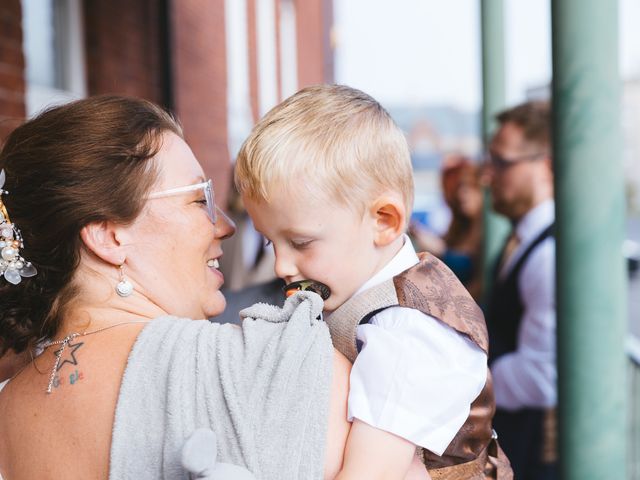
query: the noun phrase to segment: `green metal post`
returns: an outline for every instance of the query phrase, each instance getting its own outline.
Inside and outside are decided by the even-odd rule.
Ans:
[[[482,69],[482,84],[483,102],[482,115],[483,139],[486,147],[495,129],[494,115],[505,108],[505,85],[506,81],[505,70],[504,11],[504,0],[481,0]],[[493,266],[509,231],[509,225],[505,218],[494,213],[491,208],[491,201],[489,192],[485,190],[483,215],[484,229],[483,254],[483,294],[485,299],[491,288]]]
[[[626,387],[624,339],[626,330],[626,279],[621,249],[624,236],[625,210],[621,151],[620,102],[620,84],[618,64],[618,2],[598,0],[552,0],[554,135],[555,180],[557,205],[557,268],[560,455],[561,478],[565,480],[606,479],[624,480],[626,476]]]

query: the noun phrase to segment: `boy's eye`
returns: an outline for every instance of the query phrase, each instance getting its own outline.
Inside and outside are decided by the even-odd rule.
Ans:
[[[290,245],[295,249],[301,250],[306,248],[314,241],[312,240],[297,240],[299,241],[294,240],[290,240]]]
[[[201,204],[201,205],[205,205],[207,204],[207,200],[203,198],[203,199],[196,200],[195,202]]]
[[[264,240],[263,245],[266,247],[268,247],[272,245],[272,241],[265,237]]]

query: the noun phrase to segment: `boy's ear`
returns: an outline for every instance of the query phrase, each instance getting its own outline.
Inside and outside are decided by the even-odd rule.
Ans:
[[[373,204],[371,208],[371,212],[375,220],[375,234],[374,239],[376,246],[385,246],[390,244],[405,232],[406,217],[407,213],[404,203],[399,195],[392,195],[386,194],[379,197]]]
[[[80,235],[85,247],[92,253],[104,261],[113,265],[121,265],[126,258],[125,248],[119,237],[121,237],[119,227],[111,222],[105,221],[89,223],[81,229]]]

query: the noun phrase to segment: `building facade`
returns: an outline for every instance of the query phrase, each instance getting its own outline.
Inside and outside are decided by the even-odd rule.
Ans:
[[[182,124],[187,141],[214,182],[217,200],[223,204],[229,191],[232,163],[239,146],[257,119],[281,100],[306,85],[333,81],[332,0],[140,0],[133,2],[121,0],[4,0],[0,4],[0,142],[21,122],[50,105],[98,94],[121,94],[149,99],[174,112]]]

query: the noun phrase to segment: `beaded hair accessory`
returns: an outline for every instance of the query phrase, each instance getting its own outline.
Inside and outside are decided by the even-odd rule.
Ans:
[[[20,254],[20,248],[24,248],[22,237],[19,229],[11,221],[6,208],[2,200],[2,196],[10,193],[3,188],[6,178],[4,170],[0,170],[0,277],[4,276],[9,283],[16,285],[21,282],[22,277],[34,277],[37,273],[36,268],[29,262],[24,259]]]

